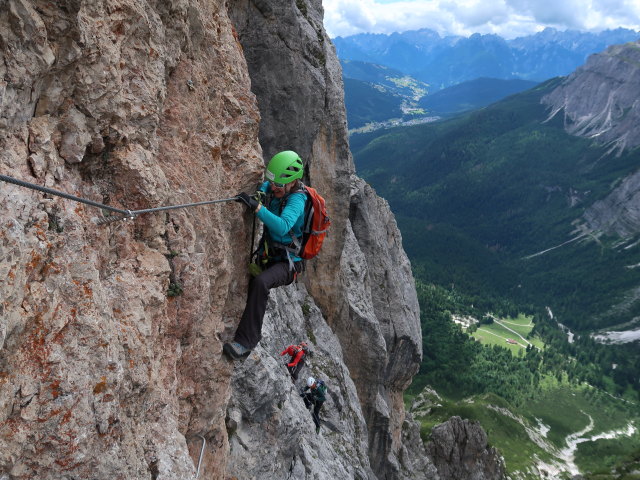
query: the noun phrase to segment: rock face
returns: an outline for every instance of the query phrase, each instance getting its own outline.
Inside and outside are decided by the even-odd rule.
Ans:
[[[441,477],[463,480],[480,480],[492,478],[503,478],[505,474],[504,462],[495,449],[487,446],[487,436],[478,423],[467,420],[463,420],[459,417],[453,417],[448,421],[435,427],[432,432],[432,438],[427,445],[427,451],[435,464]]]
[[[144,215],[133,221],[97,226],[91,220],[100,210],[2,183],[0,193],[0,295],[0,472],[14,478],[189,478],[195,474],[194,457],[203,433],[209,441],[210,479],[226,468],[226,410],[232,366],[221,357],[220,337],[233,330],[247,282],[241,273],[249,247],[250,220],[236,203]],[[0,172],[110,205],[133,209],[228,197],[257,182],[262,174],[262,157],[257,138],[259,115],[244,59],[223,2],[202,1],[144,2],[135,0],[50,2],[9,0],[0,8],[0,123]]]
[[[285,287],[273,292],[263,330],[263,337],[257,349],[243,362],[236,367],[233,377],[231,398],[228,408],[227,426],[230,436],[229,474],[238,478],[270,479],[275,478],[334,478],[373,479],[377,478],[370,465],[366,433],[367,428],[359,403],[356,390],[345,364],[340,344],[304,287],[299,284]],[[328,386],[328,398],[320,413],[323,423],[320,434],[316,434],[312,418],[299,395],[308,375],[323,379]],[[286,359],[279,356],[284,346],[300,341],[301,334],[311,345],[313,356],[302,371],[297,385],[293,384],[285,368]]]
[[[397,478],[402,468],[399,461],[404,413],[402,394],[417,371],[422,354],[418,304],[409,263],[402,249],[400,236],[389,208],[363,181],[352,175],[354,168],[348,147],[341,70],[333,47],[322,26],[322,9],[320,1],[282,2],[237,1],[232,14],[247,59],[253,90],[257,97],[261,115],[260,142],[267,157],[285,148],[295,149],[308,163],[307,181],[326,195],[333,221],[330,243],[319,259],[313,261],[305,279],[306,286],[339,340],[344,360],[355,386],[368,431],[369,456],[373,461],[371,467],[379,478]]]
[[[593,231],[604,232],[617,235],[623,238],[632,238],[640,229],[640,171],[625,177],[616,188],[604,199],[596,202],[585,211],[584,217],[589,228]]]
[[[232,336],[244,306],[252,218],[235,202],[139,215],[135,220],[96,225],[99,209],[0,182],[0,426],[0,479],[121,479],[235,478],[441,479],[426,454],[415,423],[404,412],[401,396],[417,369],[422,353],[417,301],[409,264],[388,206],[355,175],[348,147],[339,63],[323,28],[320,1],[175,0],[171,2],[132,0],[6,0],[0,10],[0,173],[119,208],[132,210],[231,197],[240,191],[251,191],[262,178],[265,158],[286,147],[299,151],[307,166],[305,179],[326,196],[334,225],[321,257],[310,262],[301,282],[273,291],[260,346],[243,362],[233,364],[221,355],[221,344]],[[323,412],[323,430],[318,434],[278,355],[285,346],[305,338],[316,352],[303,373],[326,379],[330,393]]]
[[[342,272],[349,305],[349,318],[344,324],[336,326],[339,337],[345,339],[346,360],[358,389],[369,429],[370,450],[377,472],[384,471],[394,479],[399,467],[397,456],[401,441],[400,434],[404,420],[402,393],[409,385],[419,366],[422,354],[422,344],[419,317],[419,308],[409,262],[402,248],[400,235],[386,201],[380,199],[364,181],[354,176],[352,186],[352,199],[349,217],[353,234],[347,232],[347,240],[354,239],[345,246]],[[369,346],[364,352],[357,346],[363,344]]]
[[[633,42],[622,45],[616,45],[609,48],[603,53],[590,56],[586,64],[567,77],[558,88],[542,99],[543,103],[551,108],[551,116],[563,113],[567,132],[571,134],[594,138],[600,142],[611,143],[613,147],[622,150],[640,145],[640,105],[637,100],[637,93],[640,88],[640,42]]]
[[[585,65],[566,78],[558,88],[541,100],[551,108],[551,116],[563,114],[567,133],[592,138],[599,142],[611,145],[612,150],[622,151],[640,146],[640,103],[637,98],[640,87],[640,41],[609,47],[604,53],[590,56]],[[584,217],[589,230],[627,237],[634,235],[640,230],[640,211],[637,207],[640,176],[634,173],[621,181],[607,198],[593,204],[585,213]]]

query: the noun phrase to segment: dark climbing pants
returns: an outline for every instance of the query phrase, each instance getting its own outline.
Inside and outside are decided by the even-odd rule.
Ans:
[[[287,365],[287,368],[293,380],[296,381],[298,380],[298,376],[300,372],[304,366],[305,362],[303,357],[295,366],[291,366],[291,367]]]
[[[309,410],[311,406],[313,406],[312,417],[316,428],[320,428],[320,420],[319,413],[322,406],[324,402],[322,401],[314,400],[308,392],[303,399],[306,406]]]
[[[239,325],[235,334],[234,340],[249,349],[253,349],[257,345],[261,338],[261,334],[263,319],[266,309],[270,289],[292,283],[294,279],[294,271],[290,270],[288,262],[279,262],[271,265],[267,268],[259,275],[250,281],[246,305]],[[301,268],[301,262],[296,262],[296,269]]]

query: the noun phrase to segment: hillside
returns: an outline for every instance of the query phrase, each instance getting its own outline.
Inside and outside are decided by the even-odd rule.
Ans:
[[[486,78],[482,77],[462,83],[435,92],[420,99],[418,105],[432,115],[445,116],[481,108],[496,102],[508,96],[534,87],[536,82],[515,79],[509,80]]]
[[[348,67],[343,73],[345,100],[349,130],[352,132],[366,125],[374,129],[376,124],[385,125],[402,120],[407,122],[450,115],[484,107],[505,97],[532,87],[537,83],[521,80],[508,80],[480,78],[459,84],[430,94],[426,85],[400,73],[377,65],[360,62],[341,62]]]
[[[428,388],[411,399],[411,411],[422,424],[423,431],[442,430],[436,425],[444,418],[449,418],[454,415],[480,422],[489,430],[492,445],[496,446],[504,456],[506,470],[510,478],[537,480],[541,478],[563,479],[582,474],[581,478],[604,480],[624,479],[635,480],[640,462],[640,437],[637,426],[640,419],[637,413],[637,405],[628,404],[589,387],[549,381],[538,397],[517,408],[495,394],[474,395],[462,401],[455,401]]]
[[[554,79],[474,112],[432,124],[351,135],[350,141],[358,172],[389,202],[398,222],[417,283],[423,333],[423,361],[407,397],[415,402],[413,413],[422,423],[424,438],[456,434],[433,425],[452,415],[481,422],[504,456],[507,473],[518,478],[567,478],[580,474],[589,479],[636,478],[640,448],[637,409],[640,396],[638,343],[602,344],[593,333],[621,330],[637,339],[639,312],[640,265],[637,166],[639,162],[637,97],[640,62],[636,43],[611,47],[565,78]],[[427,400],[434,387],[440,395]]]
[[[595,343],[586,336],[575,336],[572,343],[557,327],[544,309],[532,310],[530,315],[513,317],[519,306],[466,295],[452,285],[440,286],[417,281],[417,289],[420,302],[423,336],[424,357],[421,368],[405,398],[413,414],[422,424],[421,432],[426,438],[439,419],[455,415],[481,423],[489,434],[491,444],[497,446],[504,457],[509,478],[536,480],[546,477],[564,479],[580,473],[587,479],[618,480],[625,477],[619,472],[632,472],[640,466],[640,417],[638,411],[640,393],[637,383],[631,387],[625,377],[633,382],[640,365],[636,348],[615,348]],[[436,426],[433,431],[447,430]]]
[[[369,83],[344,77],[345,99],[345,106],[347,110],[347,120],[349,129],[355,129],[373,122],[380,122],[394,118],[401,118],[403,114],[401,107],[403,101],[402,97],[387,90],[380,86],[376,86]]]
[[[369,124],[403,118],[408,119],[415,118],[423,113],[422,109],[418,107],[418,101],[427,94],[428,86],[397,70],[380,65],[358,61],[345,60],[340,62],[343,69],[343,76],[348,125],[350,130],[354,130]]]
[[[499,295],[525,302],[549,306],[562,322],[579,329],[593,330],[618,323],[626,314],[610,310],[640,283],[636,271],[625,267],[640,262],[640,253],[630,238],[601,238],[596,242],[576,229],[588,208],[609,194],[612,182],[619,181],[636,170],[639,152],[633,149],[616,156],[607,147],[565,133],[563,123],[555,119],[547,123],[548,111],[539,101],[560,84],[557,79],[478,111],[449,121],[351,137],[351,144],[358,170],[391,205],[399,220],[405,246],[419,277],[444,285],[454,284],[474,294]],[[399,159],[391,170],[387,158]],[[579,240],[556,249],[570,240]]]

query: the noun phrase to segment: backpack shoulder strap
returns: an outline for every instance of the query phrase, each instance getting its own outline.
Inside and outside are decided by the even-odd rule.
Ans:
[[[297,193],[304,193],[309,200],[309,195],[304,184],[299,180],[298,187],[294,190],[290,191],[289,194],[282,198],[279,207],[279,213],[281,214],[285,206],[290,195]],[[268,200],[269,204],[274,195],[270,192]]]

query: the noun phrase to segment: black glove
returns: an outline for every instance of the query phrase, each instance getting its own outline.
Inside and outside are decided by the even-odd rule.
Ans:
[[[254,213],[260,203],[253,197],[244,192],[240,192],[236,197],[236,201],[238,202],[242,202]]]

